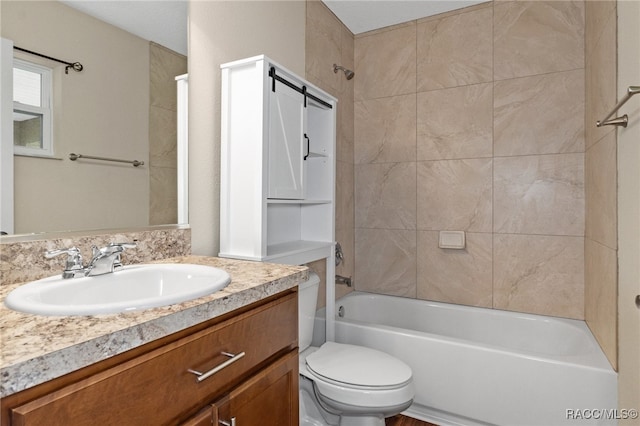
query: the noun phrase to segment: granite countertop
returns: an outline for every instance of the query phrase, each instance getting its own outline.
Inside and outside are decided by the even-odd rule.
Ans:
[[[283,265],[199,256],[185,256],[166,259],[155,263],[185,263],[207,265],[223,269],[231,275],[231,282],[226,288],[213,294],[183,303],[140,311],[90,316],[40,316],[13,311],[5,307],[4,302],[0,306],[0,397],[7,396],[166,336],[294,287],[309,276],[306,267]],[[0,300],[4,301],[7,293],[22,284],[0,285]]]

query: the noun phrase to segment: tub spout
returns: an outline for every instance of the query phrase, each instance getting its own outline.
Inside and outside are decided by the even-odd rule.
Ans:
[[[335,278],[335,282],[338,284],[344,284],[348,286],[349,287],[353,287],[352,277],[345,277],[338,275],[336,275]]]

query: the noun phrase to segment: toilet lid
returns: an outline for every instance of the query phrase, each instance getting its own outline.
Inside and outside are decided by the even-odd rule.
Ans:
[[[331,380],[357,386],[383,387],[396,386],[404,383],[410,380],[412,376],[412,371],[405,363],[387,354],[380,351],[364,347],[332,342],[327,342],[318,350],[310,354],[306,359],[307,368],[316,374],[327,378]]]

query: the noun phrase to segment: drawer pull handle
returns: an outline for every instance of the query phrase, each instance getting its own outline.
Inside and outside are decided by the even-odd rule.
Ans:
[[[234,417],[233,416],[230,420],[230,422],[222,421],[224,420],[219,420],[219,424],[220,424],[223,426],[236,426],[236,418]]]
[[[221,352],[221,354],[230,358],[226,361],[222,363],[208,371],[203,373],[192,369],[188,369],[188,373],[189,372],[194,374],[199,377],[196,378],[197,382],[201,382],[211,376],[244,357],[246,352],[242,352],[235,355],[227,352]]]

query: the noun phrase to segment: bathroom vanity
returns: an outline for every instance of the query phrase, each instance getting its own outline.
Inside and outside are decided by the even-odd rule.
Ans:
[[[177,263],[196,263],[219,267],[230,273],[233,281],[226,289],[208,296],[180,304],[137,312],[89,317],[51,317],[28,315],[2,308],[0,320],[3,343],[1,422],[8,425],[179,424],[193,425],[228,424],[295,425],[298,421],[298,377],[297,284],[307,278],[307,269],[302,267],[190,256],[166,261]],[[15,286],[0,289],[3,297]]]

